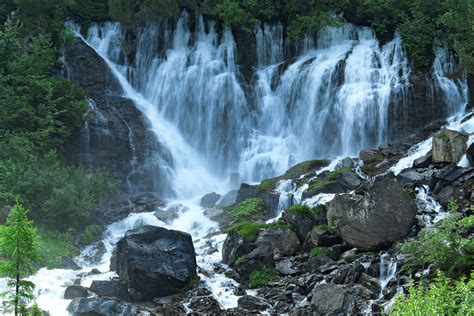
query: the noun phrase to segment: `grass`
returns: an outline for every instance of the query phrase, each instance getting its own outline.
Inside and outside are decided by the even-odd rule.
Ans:
[[[443,132],[440,132],[436,134],[435,137],[436,138],[441,140],[448,141],[449,139],[447,135]]]
[[[288,212],[290,212],[294,214],[309,217],[313,217],[315,214],[315,210],[305,205],[298,204],[294,204],[296,205],[293,205],[288,208]]]
[[[292,179],[297,178],[304,174],[309,172],[314,169],[319,168],[325,167],[329,165],[329,161],[325,160],[309,160],[311,161],[306,161],[298,164],[294,166],[289,169],[281,176],[269,179],[264,180],[257,186],[258,188],[266,191],[270,191],[275,189],[277,184],[280,180]]]
[[[255,242],[261,230],[266,228],[285,229],[291,229],[292,226],[283,220],[281,219],[273,223],[267,224],[263,224],[255,223],[248,221],[241,222],[233,225],[227,229],[227,233],[234,232],[238,232],[246,242]]]
[[[51,231],[47,231],[43,229],[38,229],[38,253],[40,254],[40,258],[38,263],[38,267],[46,267],[49,269],[60,268],[62,265],[62,256],[73,257],[79,254],[73,245],[73,236],[70,234],[62,234],[55,232]]]
[[[310,185],[309,189],[312,190],[318,190],[326,186],[336,182],[336,180],[337,176],[343,173],[352,173],[352,169],[348,167],[343,167],[334,171],[328,172],[324,178],[317,178],[315,182]]]
[[[260,288],[267,285],[270,282],[274,281],[277,277],[277,273],[275,269],[268,267],[264,267],[266,268],[259,269],[252,272],[249,277],[249,283],[248,283],[250,288]]]
[[[265,201],[259,198],[249,198],[240,203],[231,209],[228,215],[232,220],[237,221],[244,221],[258,218],[260,216],[265,213]]]
[[[245,255],[241,255],[243,256],[238,257],[235,262],[234,264],[237,266],[238,265],[244,261],[245,259]]]
[[[309,255],[310,257],[314,257],[320,255],[329,255],[331,253],[331,249],[327,247],[316,247],[312,249],[311,248]]]
[[[100,225],[94,224],[86,227],[85,231],[82,238],[82,241],[84,245],[88,245],[90,244],[98,238],[103,233],[103,229]]]

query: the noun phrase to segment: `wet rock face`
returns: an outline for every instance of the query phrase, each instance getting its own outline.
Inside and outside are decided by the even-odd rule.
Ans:
[[[197,279],[197,270],[196,258],[191,236],[186,233],[153,226],[145,226],[127,232],[124,238],[117,243],[117,272],[122,280],[128,282],[129,294],[133,300],[144,301],[181,292],[192,285]]]
[[[413,199],[403,189],[392,175],[388,175],[376,178],[374,182],[364,195],[337,195],[334,200],[330,202],[327,214],[328,223],[333,227],[335,232],[345,241],[355,247],[367,250],[377,250],[389,245],[398,240],[402,239],[408,235],[411,227],[415,222],[415,217],[417,213],[417,207]]]
[[[467,142],[469,137],[467,134],[447,129],[443,129],[433,137],[433,159],[432,157],[434,163],[452,163],[457,164],[460,160],[467,150]]]
[[[352,313],[357,312],[355,305],[356,301],[356,297],[355,297],[344,288],[343,286],[334,284],[321,284],[316,286],[313,290],[313,296],[311,300],[311,303],[315,308],[318,313],[325,314],[339,314]]]
[[[118,300],[106,298],[76,298],[71,302],[67,308],[67,311],[74,316],[85,316],[108,315],[133,315],[137,313],[137,308],[130,304],[118,301]]]

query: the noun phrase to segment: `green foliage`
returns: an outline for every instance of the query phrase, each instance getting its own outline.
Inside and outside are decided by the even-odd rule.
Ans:
[[[448,211],[451,213],[457,213],[459,210],[459,205],[456,199],[457,198],[451,197],[448,202]]]
[[[305,205],[298,204],[294,204],[296,205],[293,205],[288,208],[288,212],[290,212],[299,215],[309,217],[313,217],[315,213],[315,210]]]
[[[24,279],[35,271],[35,264],[38,260],[37,245],[37,232],[32,222],[28,218],[28,210],[17,201],[15,205],[9,213],[6,224],[0,227],[0,253],[2,260],[0,263],[0,273],[9,278],[7,283],[8,287],[13,289],[1,294],[6,298],[6,311],[14,311],[16,315],[20,311],[25,309],[34,297],[33,292],[35,285],[31,282]]]
[[[249,198],[235,206],[229,211],[228,216],[233,220],[238,221],[242,221],[247,220],[256,219],[264,214],[265,210],[265,201],[259,198]]]
[[[300,16],[296,17],[290,24],[288,30],[288,39],[293,42],[295,42],[301,38],[304,35],[308,33],[313,33],[325,27],[332,26],[336,27],[342,25],[342,21],[340,17],[334,15],[327,12],[319,11],[314,11],[308,15]]]
[[[82,242],[83,240],[83,244],[87,245],[90,244],[98,238],[103,233],[103,229],[100,225],[94,224],[86,227],[83,237]]]
[[[448,141],[449,139],[447,135],[443,132],[440,132],[436,134],[435,137],[436,138],[441,140]]]
[[[40,229],[38,232],[38,251],[41,255],[36,265],[38,267],[44,267],[51,269],[62,268],[62,257],[73,257],[78,255],[78,251],[73,247],[74,235],[68,232],[64,233],[59,233],[55,231],[44,229]]]
[[[274,281],[277,277],[277,273],[275,269],[270,267],[266,267],[261,269],[252,272],[249,277],[249,281],[248,283],[250,288],[260,288],[265,286],[270,282]]]
[[[331,253],[331,249],[327,247],[316,247],[312,249],[311,248],[309,255],[310,257],[314,257],[320,255],[329,255]]]
[[[238,232],[246,242],[253,242],[257,239],[258,235],[262,229],[266,227],[266,225],[264,224],[259,224],[246,221],[246,222],[239,223],[232,226],[227,230],[228,233],[233,232]]]
[[[238,257],[235,262],[234,264],[237,266],[238,264],[239,266],[241,262],[242,263],[245,259],[245,255],[241,255],[243,256]]]
[[[401,293],[396,296],[394,306],[389,315],[473,315],[474,311],[474,272],[471,276],[469,280],[462,278],[456,281],[449,279],[443,273],[438,272],[437,276],[426,289],[421,283],[417,286],[411,285],[407,296]]]
[[[407,255],[406,267],[421,266],[432,264],[436,267],[453,275],[468,273],[474,264],[474,240],[463,236],[473,227],[474,220],[472,215],[463,219],[459,219],[457,215],[451,215],[442,221],[434,228],[427,228],[421,231],[418,237],[407,241],[403,243],[399,246],[402,252]]]

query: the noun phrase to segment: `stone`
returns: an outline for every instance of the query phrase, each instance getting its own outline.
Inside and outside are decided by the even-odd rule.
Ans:
[[[193,297],[189,303],[188,308],[195,313],[209,315],[218,315],[222,313],[223,309],[217,300],[211,295],[207,295],[203,296],[199,296]]]
[[[281,261],[276,262],[276,263],[275,267],[278,272],[284,275],[291,275],[296,273],[297,272],[294,268],[294,266],[290,259],[286,259]]]
[[[359,263],[355,262],[350,264],[344,265],[337,270],[336,269],[333,273],[332,282],[336,284],[349,284],[357,282],[359,278],[362,274],[364,271],[364,267]]]
[[[344,168],[353,168],[354,166],[354,162],[351,157],[348,157],[344,158],[341,162],[341,167]]]
[[[433,155],[433,159],[432,157],[434,163],[452,163],[457,164],[466,152],[467,148],[467,143],[469,136],[464,133],[448,129],[443,129],[435,135],[434,134],[433,141],[432,149]]]
[[[238,299],[238,307],[253,312],[259,312],[264,311],[267,309],[271,308],[271,305],[266,301],[250,295],[244,295]]]
[[[81,270],[81,268],[72,258],[65,256],[64,255],[61,259],[62,263],[62,267],[65,269],[72,270]]]
[[[416,222],[417,207],[415,202],[409,195],[400,185],[392,174],[388,174],[376,178],[372,184],[363,195],[352,195],[350,194],[338,195],[329,203],[328,211],[326,215],[329,224],[338,236],[340,236],[344,241],[353,246],[365,250],[375,250],[383,248],[392,244],[396,241],[400,240],[408,235],[412,226]]]
[[[379,280],[368,275],[364,273],[362,273],[358,279],[357,283],[361,284],[363,286],[369,290],[372,294],[370,299],[377,299],[379,296],[382,290],[381,285]]]
[[[136,307],[130,304],[119,301],[114,299],[93,297],[94,298],[76,298],[68,305],[67,310],[69,313],[75,316],[87,316],[114,315],[129,316],[136,315],[137,309]]]
[[[296,233],[289,229],[283,228],[269,228],[260,233],[255,243],[257,248],[251,252],[257,252],[259,248],[269,250],[268,255],[274,258],[277,256],[289,256],[294,254],[300,249],[301,245],[300,241]]]
[[[114,298],[125,301],[129,300],[128,288],[126,283],[122,281],[116,280],[109,281],[105,280],[94,280],[90,287],[90,291],[100,296]]]
[[[218,205],[223,206],[230,206],[236,203],[237,196],[238,194],[238,190],[234,190],[230,191],[223,196],[221,198],[217,203]]]
[[[154,216],[159,220],[165,223],[170,223],[179,217],[179,216],[176,210],[172,208],[168,209],[160,209],[154,212]]]
[[[413,167],[416,168],[425,168],[429,167],[430,164],[432,164],[432,153],[431,150],[428,154],[417,159],[413,162]]]
[[[312,292],[311,304],[315,309],[318,313],[325,314],[342,314],[353,313],[357,312],[355,307],[356,299],[353,295],[348,292],[346,288],[340,285],[333,284],[329,283],[324,283],[315,286]]]
[[[222,254],[223,262],[229,265],[231,265],[240,257],[250,252],[257,247],[254,243],[246,242],[241,236],[238,232],[230,232],[227,236],[224,242],[222,250]]]
[[[468,148],[466,152],[466,157],[468,161],[469,162],[471,167],[474,167],[474,143],[471,143]],[[473,137],[472,135],[471,137]]]
[[[83,298],[88,296],[88,291],[85,287],[78,285],[71,285],[67,287],[64,294],[64,299],[68,299]]]
[[[414,188],[414,187],[419,185],[424,179],[423,175],[415,171],[411,170],[406,170],[397,176],[397,179],[401,186],[406,187]]]
[[[363,149],[365,150],[361,150],[359,154],[359,159],[363,161],[365,163],[371,163],[381,161],[383,160],[383,157],[379,151],[375,149]]]
[[[214,192],[207,194],[202,197],[200,202],[200,206],[206,208],[214,207],[221,197],[221,195]]]
[[[117,244],[117,273],[123,281],[127,282],[130,296],[133,300],[142,301],[150,300],[154,298],[178,293],[189,287],[198,280],[197,271],[196,257],[191,235],[183,232],[152,226],[143,226],[143,227],[128,231],[125,236]]]
[[[311,231],[309,237],[309,242],[312,246],[313,247],[329,247],[337,244],[341,242],[342,241],[340,237],[329,231],[323,227],[321,227],[315,226]]]
[[[285,210],[282,215],[283,220],[292,226],[295,230],[300,240],[304,241],[307,237],[312,228],[318,223],[317,219],[313,216],[309,216],[309,214],[300,214]]]
[[[274,217],[278,212],[279,194],[270,190],[263,189],[258,186],[255,186],[244,183],[242,183],[238,191],[236,199],[236,204],[240,203],[249,198],[262,198],[265,202],[266,210],[265,219],[269,219]]]

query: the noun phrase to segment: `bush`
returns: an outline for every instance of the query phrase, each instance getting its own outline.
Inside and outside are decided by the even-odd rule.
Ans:
[[[329,255],[331,253],[331,249],[327,247],[316,247],[312,249],[311,250],[309,254],[310,257],[314,257],[320,255]]]
[[[474,299],[474,272],[468,281],[464,278],[454,281],[448,278],[443,273],[439,272],[436,277],[425,290],[423,284],[409,286],[408,297],[402,293],[398,294],[395,298],[395,304],[389,315],[472,315],[474,311],[473,309]]]
[[[266,227],[266,225],[264,224],[258,224],[246,221],[232,226],[227,230],[228,233],[233,232],[238,232],[246,242],[253,242],[257,239],[258,235],[262,229]]]
[[[277,273],[275,269],[273,268],[266,267],[261,269],[253,271],[250,275],[249,278],[249,287],[252,288],[259,288],[265,286],[270,282],[274,281],[277,277]]]
[[[82,240],[83,244],[86,245],[90,244],[94,241],[95,241],[100,237],[103,232],[103,228],[100,225],[94,224],[86,227],[85,231],[83,235]]]
[[[468,273],[474,264],[474,240],[466,237],[469,230],[472,229],[474,222],[474,215],[460,219],[457,215],[453,214],[441,222],[434,228],[427,228],[421,231],[418,237],[407,241],[398,246],[402,252],[407,255],[406,267],[421,266],[432,264],[436,267],[453,275]]]
[[[232,208],[232,209],[228,214],[231,219],[237,221],[256,219],[265,213],[265,201],[259,198],[249,198],[240,203]]]
[[[309,217],[313,217],[315,213],[315,210],[305,205],[298,204],[294,204],[296,205],[293,205],[288,208],[288,212],[290,212],[299,215]]]

